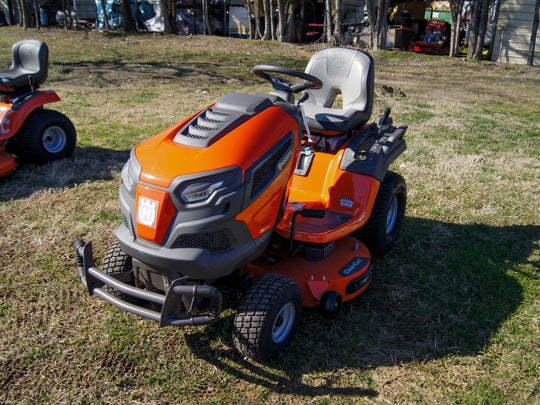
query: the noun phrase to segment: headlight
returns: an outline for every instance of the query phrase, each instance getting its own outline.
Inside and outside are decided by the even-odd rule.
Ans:
[[[192,184],[187,187],[181,194],[183,201],[187,203],[195,203],[207,200],[213,193],[224,185],[224,181],[219,181],[212,184],[206,183]]]
[[[135,155],[134,150],[132,150],[129,159],[122,168],[121,177],[122,184],[126,187],[128,191],[132,191],[136,183],[139,178],[142,168],[137,160]]]
[[[238,167],[229,168],[216,170],[211,172],[201,173],[198,175],[190,175],[177,178],[173,184],[175,195],[183,205],[199,204],[221,204],[223,197],[233,192],[241,185],[242,179],[242,170]]]
[[[123,167],[121,174],[121,181],[125,184],[128,189],[132,189],[135,182],[134,181],[131,177],[129,173],[128,163],[126,163]]]

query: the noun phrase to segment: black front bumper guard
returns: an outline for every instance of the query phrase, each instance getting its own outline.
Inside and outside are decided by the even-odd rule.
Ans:
[[[174,280],[171,284],[165,295],[143,289],[127,284],[95,267],[93,257],[91,242],[86,243],[81,240],[76,240],[75,245],[78,277],[91,295],[96,295],[113,305],[128,312],[159,322],[161,327],[166,326],[197,326],[210,324],[217,320],[222,310],[222,295],[218,289],[209,285],[186,285],[189,278],[185,277]],[[128,302],[108,292],[102,288],[105,284],[109,285],[127,296],[161,305],[161,312],[156,311]],[[206,312],[201,314],[196,309],[196,303],[202,299],[208,299],[210,303]],[[182,312],[178,310],[183,306],[188,309]]]

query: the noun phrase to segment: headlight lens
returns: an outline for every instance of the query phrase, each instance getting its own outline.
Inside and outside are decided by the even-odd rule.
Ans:
[[[224,185],[224,181],[219,181],[212,183],[203,183],[191,184],[181,193],[181,197],[185,203],[195,203],[204,201],[208,199],[213,193]]]
[[[233,192],[241,185],[242,179],[242,170],[238,167],[228,167],[230,168],[216,170],[211,172],[201,173],[201,177],[195,177],[191,175],[179,177],[173,184],[175,188],[174,194],[178,199],[181,204],[194,208],[200,204],[221,204],[223,197]]]
[[[135,155],[134,150],[132,150],[130,156],[128,160],[122,168],[121,177],[122,184],[127,188],[127,190],[131,192],[136,184],[136,183],[139,178],[142,169]]]
[[[129,174],[128,162],[123,167],[121,175],[121,179],[128,189],[132,189],[133,186],[135,182],[134,181]]]

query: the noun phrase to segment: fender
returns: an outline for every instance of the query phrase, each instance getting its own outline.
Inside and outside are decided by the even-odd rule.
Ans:
[[[60,98],[57,93],[51,90],[47,90],[43,91],[36,91],[16,98],[11,101],[11,103],[0,103],[0,141],[8,139],[16,134],[19,130],[32,111],[46,104],[60,101]]]
[[[390,125],[384,129],[383,133],[379,133],[376,126],[367,129],[363,135],[352,139],[346,147],[340,167],[341,170],[372,177],[382,182],[386,174],[391,163],[406,150],[406,142],[403,137],[407,129],[406,125],[396,128]],[[372,141],[374,135],[376,141]]]

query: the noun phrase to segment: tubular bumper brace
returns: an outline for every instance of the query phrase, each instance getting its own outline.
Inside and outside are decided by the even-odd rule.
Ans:
[[[91,242],[86,243],[81,240],[76,240],[75,246],[77,265],[77,270],[79,278],[88,291],[90,295],[96,295],[113,305],[128,312],[159,322],[161,327],[170,325],[175,326],[196,326],[210,324],[217,320],[222,310],[222,297],[220,292],[217,288],[207,285],[186,285],[188,277],[180,278],[172,282],[165,295],[135,287],[125,283],[116,278],[104,273],[94,265]],[[157,304],[162,305],[161,313],[125,301],[101,288],[106,284],[120,291],[125,295]],[[202,298],[210,300],[209,310],[205,314],[194,313],[195,301]],[[186,303],[191,303],[185,312],[178,311]]]

